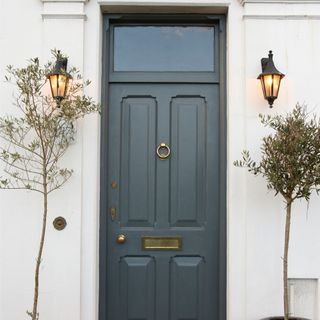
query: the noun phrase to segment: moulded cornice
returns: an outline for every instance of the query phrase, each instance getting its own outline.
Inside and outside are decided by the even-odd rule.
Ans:
[[[90,1],[88,0],[41,0],[41,1],[46,3],[48,2],[53,3],[57,2],[68,3],[75,3],[73,2],[80,3],[84,3]]]
[[[97,3],[103,6],[162,6],[160,7],[169,6],[177,6],[202,7],[206,7],[211,6],[209,7],[230,6],[230,0],[213,1],[211,0],[199,0],[195,1],[191,0],[138,0],[97,0]]]
[[[253,3],[270,4],[274,3],[279,4],[320,4],[320,0],[239,0],[239,1],[241,5],[245,5],[247,3]]]
[[[43,9],[42,16],[43,20],[52,19],[81,19],[86,20],[86,16],[84,8],[86,3],[90,0],[41,0],[43,3]]]
[[[59,14],[43,14],[41,15],[43,20],[50,19],[81,19],[86,20],[87,18],[88,17],[84,14],[62,14],[57,13]]]

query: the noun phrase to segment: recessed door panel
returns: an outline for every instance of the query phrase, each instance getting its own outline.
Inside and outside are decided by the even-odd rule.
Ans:
[[[188,256],[186,257],[174,257],[170,262],[170,320],[203,320],[204,318],[205,307],[204,290],[204,273],[205,263],[203,258],[195,256],[196,257]]]
[[[153,257],[128,257],[122,257],[119,264],[120,272],[120,297],[118,309],[119,311],[119,320],[155,320],[155,263]]]
[[[181,227],[185,226],[200,227],[204,221],[205,192],[206,178],[205,174],[206,170],[205,166],[206,162],[206,102],[204,97],[182,96],[172,97],[171,104],[171,146],[174,151],[170,163],[170,226]]]
[[[122,98],[121,105],[121,144],[120,193],[120,208],[121,224],[124,226],[153,226],[155,215],[155,204],[154,200],[155,194],[155,171],[154,150],[156,130],[156,100],[151,97],[130,96]]]

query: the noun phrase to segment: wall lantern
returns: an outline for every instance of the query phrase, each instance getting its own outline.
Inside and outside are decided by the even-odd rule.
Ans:
[[[51,90],[52,96],[57,102],[58,107],[63,99],[64,99],[67,91],[68,83],[68,82],[71,77],[71,75],[67,73],[67,67],[68,59],[64,57],[60,54],[60,51],[58,51],[56,63],[51,73],[47,74],[47,78],[49,79]]]
[[[280,85],[282,79],[285,75],[278,71],[275,66],[273,60],[273,55],[271,49],[269,52],[268,58],[262,58],[261,60],[262,72],[258,77],[258,79],[260,79],[264,96],[264,97],[269,103],[270,108],[272,108],[274,100],[277,99],[279,91]]]

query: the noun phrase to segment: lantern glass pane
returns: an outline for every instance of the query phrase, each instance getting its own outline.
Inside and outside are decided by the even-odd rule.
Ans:
[[[59,75],[58,78],[58,97],[63,97],[65,96],[66,88],[67,76],[65,75]]]
[[[263,76],[260,78],[261,84],[261,85],[263,92],[264,98],[266,98],[266,93],[264,81],[264,77]]]
[[[278,97],[278,95],[280,84],[281,79],[280,75],[273,75],[273,97]]]
[[[265,97],[272,97],[273,95],[273,76],[271,75],[264,75],[263,77],[264,89],[265,93]]]
[[[279,90],[280,85],[281,77],[280,75],[263,75],[261,78],[261,82],[263,91],[265,98],[272,97],[277,98]]]
[[[53,98],[61,98],[65,97],[66,90],[68,79],[69,78],[65,75],[59,74],[54,74],[49,76],[50,85]]]
[[[57,97],[57,83],[58,75],[54,74],[55,75],[50,75],[49,78],[50,85],[51,89],[52,97],[55,98]]]

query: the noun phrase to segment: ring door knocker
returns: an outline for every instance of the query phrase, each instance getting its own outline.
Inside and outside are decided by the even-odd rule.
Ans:
[[[164,143],[160,143],[160,145],[158,146],[156,151],[158,156],[160,160],[164,160],[168,158],[170,155],[171,151],[168,145]]]

